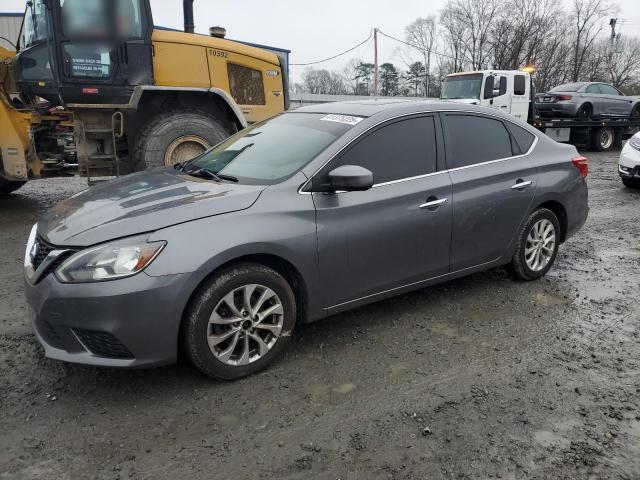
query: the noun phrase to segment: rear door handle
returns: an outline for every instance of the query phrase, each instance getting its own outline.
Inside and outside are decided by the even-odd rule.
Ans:
[[[420,205],[419,208],[422,209],[432,209],[434,210],[443,205],[447,203],[448,203],[448,198],[438,199],[433,199],[429,198],[431,199],[427,199],[427,202]]]
[[[532,185],[532,181],[518,181],[517,183],[512,186],[511,185],[511,189],[516,190],[522,190],[531,185]]]

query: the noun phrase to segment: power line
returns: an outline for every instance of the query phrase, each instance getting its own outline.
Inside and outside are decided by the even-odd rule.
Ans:
[[[289,64],[292,66],[306,66],[313,65],[326,62],[337,58],[347,54],[355,50],[369,41],[372,37],[372,31],[367,38],[358,44],[351,48],[343,52],[328,58],[312,62],[304,63],[295,63]]]
[[[419,46],[402,40],[387,34],[380,30],[378,30],[378,33],[388,38],[406,45],[420,50],[424,50],[424,47]],[[437,55],[451,59],[456,59],[453,56],[446,54],[433,50],[430,52],[435,55]]]

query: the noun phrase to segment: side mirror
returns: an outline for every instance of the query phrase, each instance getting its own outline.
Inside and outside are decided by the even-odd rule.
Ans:
[[[507,78],[505,77],[500,77],[498,95],[496,96],[501,96],[506,94],[507,92]]]
[[[369,170],[359,166],[351,165],[343,165],[345,166],[338,167],[328,173],[330,185],[334,191],[362,191],[369,190],[373,185],[373,173]]]
[[[490,99],[494,97],[494,87],[495,77],[492,76],[488,76],[485,81],[483,94],[483,98],[486,99]]]

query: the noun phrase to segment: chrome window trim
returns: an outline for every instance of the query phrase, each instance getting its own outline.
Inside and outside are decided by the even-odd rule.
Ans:
[[[437,111],[425,111],[408,113],[385,119],[373,125],[351,140],[346,144],[313,173],[298,189],[297,193],[301,195],[311,195],[314,193],[327,193],[321,192],[303,191],[305,187],[312,182],[313,178],[327,165],[342,153],[356,141],[375,128],[387,122],[401,118],[412,116],[445,113],[453,113],[472,114],[494,118],[503,121],[507,121],[517,126],[520,126],[498,115],[494,115],[490,113],[479,112],[466,110],[439,110]],[[465,166],[442,170],[436,172],[379,183],[372,186],[374,188],[405,182],[445,173],[511,160],[523,157],[530,155],[537,145],[539,138],[537,134],[533,134],[535,139],[527,152],[523,154],[508,157],[474,164]],[[340,191],[333,194],[348,193]]]

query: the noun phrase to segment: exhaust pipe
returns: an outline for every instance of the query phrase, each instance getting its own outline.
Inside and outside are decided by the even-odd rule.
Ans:
[[[184,32],[189,33],[194,33],[194,29],[195,27],[194,23],[193,8],[193,0],[183,0],[184,27]]]

